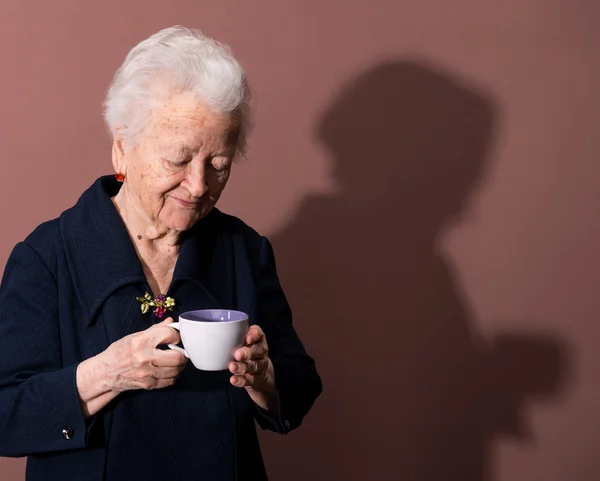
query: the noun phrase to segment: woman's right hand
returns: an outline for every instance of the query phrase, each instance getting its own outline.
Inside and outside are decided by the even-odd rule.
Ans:
[[[98,357],[103,380],[109,390],[120,392],[129,390],[144,389],[148,390],[165,388],[174,384],[177,377],[187,364],[188,360],[183,354],[175,350],[160,350],[155,348],[159,345],[166,344],[176,344],[180,342],[180,333],[167,325],[174,321],[169,318],[162,322],[140,332],[129,335],[113,343]]]
[[[144,389],[148,390],[165,388],[174,384],[178,376],[189,360],[177,350],[158,350],[157,346],[163,344],[177,344],[180,340],[179,332],[168,325],[174,320],[170,318],[141,332],[129,335],[113,343],[103,352],[80,363],[77,369],[76,381],[84,415],[88,417],[98,412],[122,391]]]

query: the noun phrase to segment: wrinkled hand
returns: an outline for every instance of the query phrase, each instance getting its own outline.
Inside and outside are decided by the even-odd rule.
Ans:
[[[269,357],[269,351],[267,341],[263,331],[258,325],[251,325],[248,330],[245,337],[245,345],[234,352],[235,362],[230,362],[229,369],[233,375],[230,380],[232,385],[239,387],[245,387],[253,399],[260,405],[265,404],[265,400],[260,397],[265,395],[269,396],[275,392],[275,388],[274,371],[272,363]]]
[[[100,366],[102,373],[101,377],[111,391],[123,392],[128,390],[143,389],[147,390],[164,388],[174,384],[177,377],[187,364],[188,360],[183,354],[174,350],[160,350],[155,348],[160,344],[177,344],[180,340],[179,332],[167,325],[173,322],[172,318],[167,318],[162,322],[140,332],[129,335],[113,343],[99,356]]]

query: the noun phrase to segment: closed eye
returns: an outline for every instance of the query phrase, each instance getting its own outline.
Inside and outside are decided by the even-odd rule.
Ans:
[[[182,167],[189,163],[192,159],[191,156],[187,156],[183,155],[185,156],[179,156],[172,158],[163,158],[163,160],[173,167]]]
[[[226,157],[213,157],[207,159],[207,166],[213,170],[220,172],[220,171],[224,171],[228,169],[230,165],[230,158]]]

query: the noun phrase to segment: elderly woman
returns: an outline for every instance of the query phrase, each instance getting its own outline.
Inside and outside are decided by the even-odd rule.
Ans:
[[[239,220],[214,208],[229,178],[233,158],[244,150],[249,124],[249,93],[244,73],[227,48],[195,31],[175,26],[161,31],[134,47],[116,74],[105,101],[105,117],[113,138],[112,163],[117,174],[98,179],[69,211],[42,225],[14,248],[6,267],[0,293],[0,456],[28,456],[27,480],[96,481],[267,480],[254,423],[284,435],[299,426],[321,391],[321,382],[314,365],[293,328],[290,309],[278,280],[271,243]],[[179,334],[169,325],[181,312],[209,308],[237,309],[248,313],[251,324],[227,371],[208,372],[196,369],[180,352],[162,347],[180,342]],[[156,301],[153,309],[140,309],[146,292]]]

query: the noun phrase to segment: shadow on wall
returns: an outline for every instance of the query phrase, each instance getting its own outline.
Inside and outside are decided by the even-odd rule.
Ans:
[[[305,422],[305,426],[284,439],[271,435],[261,435],[267,465],[272,481],[342,480],[349,481],[491,481],[490,446],[496,435],[509,434],[522,438],[529,434],[523,420],[529,401],[554,396],[565,381],[566,347],[559,339],[541,335],[498,334],[489,339],[479,336],[450,264],[436,247],[439,236],[463,214],[466,202],[484,174],[496,116],[491,99],[443,73],[416,62],[390,62],[368,71],[350,84],[324,113],[317,132],[331,154],[338,188],[336,194],[308,197],[286,228],[272,236],[281,277],[294,310],[299,332],[317,363],[324,382],[324,392]]]

